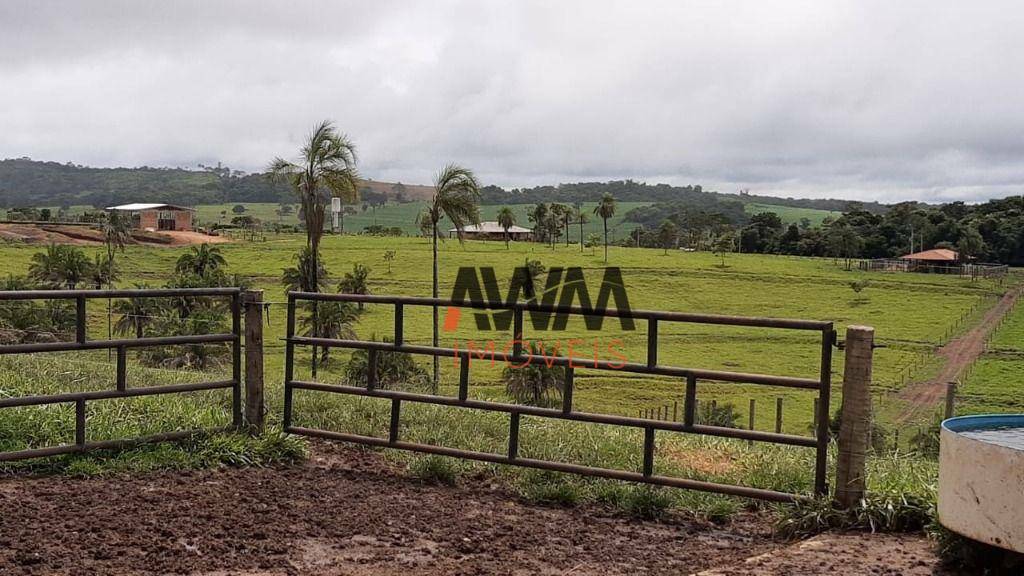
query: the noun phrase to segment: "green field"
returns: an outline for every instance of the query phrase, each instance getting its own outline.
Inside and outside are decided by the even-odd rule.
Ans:
[[[970,414],[1018,412],[1024,411],[1024,304],[1019,302],[1006,317],[1003,323],[991,337],[986,352],[970,369],[957,395],[957,415]]]
[[[419,235],[418,217],[427,206],[420,202],[391,203],[375,208],[356,207],[359,213],[345,215],[343,225],[345,232],[356,234],[373,225],[401,228],[404,234],[411,236]],[[246,215],[254,216],[267,224],[277,223],[298,224],[297,212],[281,217],[277,216],[278,204],[266,203],[245,203]],[[617,215],[609,220],[609,240],[613,241],[627,236],[637,224],[624,222],[622,217],[630,210],[650,203],[620,202],[617,206]],[[234,204],[202,205],[196,207],[199,223],[228,223],[235,214],[231,211]],[[584,225],[584,239],[591,233],[602,233],[602,221],[591,213],[597,203],[586,203],[582,206],[590,221]],[[517,225],[529,228],[533,227],[527,216],[528,210],[533,209],[533,204],[515,204],[509,206],[515,212]],[[495,220],[497,213],[503,206],[485,205],[480,207],[482,220]],[[579,226],[570,226],[569,237],[570,242],[579,242]],[[565,241],[564,235],[560,240]]]
[[[362,205],[354,206],[359,213],[344,216],[344,231],[351,233],[360,233],[366,227],[376,224],[387,227],[400,227],[406,235],[419,235],[419,229],[415,221],[426,205],[421,202],[399,203],[392,202],[380,207],[363,209]],[[838,217],[840,212],[755,203],[745,204],[745,211],[750,215],[762,212],[776,212],[785,224],[798,223],[801,218],[808,218],[812,225],[818,225],[828,216]],[[294,225],[298,223],[297,205],[293,205],[295,211],[288,215],[277,215],[280,205],[276,203],[251,203],[240,203],[246,210],[241,215],[253,216],[268,225],[277,223]],[[196,205],[196,215],[199,225],[228,224],[235,215],[232,209],[239,203]],[[622,218],[633,208],[650,205],[650,202],[618,202],[617,213],[609,222],[610,240],[614,241],[627,236],[636,227],[636,223],[626,222]],[[601,220],[593,215],[594,203],[585,203],[583,207],[590,221],[584,225],[584,239],[592,233],[602,233]],[[532,224],[528,221],[527,212],[535,206],[531,204],[515,204],[509,206],[515,211],[518,225],[530,228]],[[483,220],[494,220],[498,211],[502,206],[485,205],[480,207]],[[90,210],[91,206],[76,205],[70,207],[69,212],[74,215]],[[579,242],[579,225],[570,227],[569,241]],[[0,208],[0,219],[6,218],[6,212]],[[58,207],[49,207],[56,213]]]
[[[775,212],[785,224],[799,223],[802,218],[807,218],[812,226],[820,225],[826,217],[838,218],[843,212],[816,209],[784,206],[778,205],[755,203],[747,203],[744,207],[746,213],[751,215],[763,212]]]
[[[844,271],[831,260],[739,254],[726,256],[724,268],[718,258],[708,253],[673,253],[612,247],[610,264],[621,266],[633,308],[831,320],[841,329],[848,324],[875,325],[878,339],[887,346],[876,351],[875,382],[878,389],[895,390],[904,367],[932,356],[936,342],[968,310],[1000,289],[992,284],[931,275],[872,275],[869,287],[857,295],[848,285],[864,273]],[[773,330],[681,324],[661,326],[660,361],[665,364],[722,370],[816,377],[819,349],[815,334]],[[378,294],[429,295],[430,285],[430,254],[427,242],[420,238],[381,238],[328,235],[322,244],[326,265],[336,279],[358,262],[372,267],[371,287]],[[578,246],[549,248],[536,243],[514,243],[510,251],[501,242],[443,242],[441,248],[441,285],[446,296],[459,266],[494,265],[501,281],[527,259],[538,259],[546,266],[584,266],[593,286],[599,284],[602,262],[599,250],[580,251]],[[586,410],[633,415],[639,410],[681,401],[682,388],[678,380],[579,371],[577,401]],[[268,235],[266,242],[221,245],[232,270],[267,291],[267,299],[279,303],[285,298],[278,278],[304,240],[299,235]],[[700,387],[700,399],[734,403],[745,419],[749,398],[757,400],[757,426],[767,430],[773,426],[775,398],[784,397],[785,430],[804,432],[811,419],[813,393],[742,385],[708,383]],[[165,282],[181,249],[132,247],[123,258],[125,286],[141,280],[155,286]],[[630,361],[644,362],[646,334],[643,324],[630,333],[609,322],[600,338],[619,338]],[[392,322],[389,307],[371,306],[355,328],[361,338],[389,336]],[[473,394],[501,397],[500,368],[479,363],[473,370]],[[283,322],[269,325],[267,369],[276,385],[281,375]],[[407,311],[406,339],[427,344],[430,333],[429,309]],[[463,346],[508,337],[478,332],[468,320],[443,343]],[[577,322],[570,322],[566,331],[543,334],[545,341],[565,347],[580,338],[591,344],[595,338]],[[35,247],[11,245],[1,251],[9,272],[24,272]],[[445,381],[452,385],[459,374],[451,362],[442,362]],[[102,309],[91,310],[98,333],[106,332]],[[397,252],[389,274],[382,254],[389,248]],[[285,316],[280,303],[271,307],[271,319]],[[842,375],[841,353],[832,368],[837,379]]]
[[[897,391],[908,366],[922,364],[914,379],[927,378],[937,344],[972,308],[989,305],[1006,286],[942,276],[909,274],[871,275],[869,287],[856,294],[849,286],[864,273],[845,271],[830,259],[734,254],[721,259],[712,254],[611,247],[609,264],[621,267],[632,308],[830,320],[842,331],[847,324],[868,324],[878,329],[874,384],[878,392]],[[666,365],[810,377],[817,377],[820,344],[815,333],[662,322],[660,326],[659,362]],[[683,435],[659,434],[656,470],[669,474],[785,490],[806,491],[813,451]],[[305,242],[301,234],[268,235],[265,242],[220,244],[232,272],[243,275],[271,301],[265,328],[267,395],[272,427],[281,421],[285,310],[280,274]],[[431,254],[426,239],[327,235],[321,247],[334,281],[358,262],[372,267],[370,285],[375,294],[429,295]],[[90,440],[167,430],[224,424],[229,395],[203,392],[186,396],[91,403]],[[528,418],[523,430],[523,454],[626,469],[635,468],[642,436],[638,431],[569,422],[548,422]],[[470,242],[444,241],[441,246],[441,296],[448,296],[459,266],[494,266],[500,283],[528,258],[549,266],[582,266],[591,286],[598,286],[604,265],[600,250],[530,243]],[[112,387],[114,367],[104,352],[0,357],[0,395],[17,395]],[[634,416],[641,410],[681,403],[684,389],[681,380],[578,369],[574,402],[578,410]],[[467,410],[410,405],[403,413],[403,438],[481,450],[498,449],[507,430],[506,417]],[[807,391],[702,381],[698,387],[698,401],[734,405],[741,426],[746,427],[750,399],[756,400],[755,429],[773,430],[776,399],[783,398],[783,431],[809,435],[815,394]],[[387,403],[298,392],[295,399],[296,423],[378,435],[386,433]],[[156,448],[127,454],[110,464],[100,460],[68,460],[72,470],[206,464],[239,459],[259,461],[262,453],[294,455],[294,448],[271,439],[267,448],[240,447],[244,454],[205,445],[189,452]],[[72,415],[65,407],[0,410],[0,450],[42,446],[71,438]],[[597,334],[572,321],[563,332],[536,332],[527,321],[526,339],[543,339],[547,346],[577,346],[573,356],[590,357],[589,345],[618,339],[629,361],[645,362],[646,325],[627,332],[612,320]],[[492,468],[535,498],[583,497],[601,502],[625,498],[634,490],[617,484]],[[125,287],[138,282],[163,285],[184,248],[130,247],[121,258]],[[920,490],[935,475],[933,462],[882,457],[872,460],[872,482],[891,490]],[[469,397],[506,400],[500,365],[477,359],[471,365]],[[510,335],[477,330],[468,311],[455,334],[442,334],[442,346],[481,347],[492,339],[500,350]],[[130,357],[129,386],[212,379],[219,376],[141,367]],[[392,335],[392,307],[372,304],[354,327],[358,337],[378,339]],[[735,500],[679,490],[671,494],[674,504],[712,514],[738,509]],[[38,246],[0,245],[0,256],[8,273],[24,273]],[[429,309],[406,308],[406,341],[430,343]],[[90,301],[90,338],[106,336],[105,301]],[[318,379],[339,383],[346,355],[340,348]],[[459,369],[447,359],[442,365],[442,393],[455,395]],[[843,355],[836,350],[832,371],[834,387],[832,410],[838,407]],[[309,351],[299,349],[296,377],[310,379]],[[1012,391],[982,390],[989,402],[1012,402]],[[882,394],[878,415],[896,413],[895,395]],[[386,249],[397,252],[390,273],[383,257]],[[425,460],[393,455],[419,469]]]

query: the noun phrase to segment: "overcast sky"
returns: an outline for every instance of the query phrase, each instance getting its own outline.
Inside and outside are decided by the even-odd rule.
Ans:
[[[0,1],[0,157],[22,157],[101,166],[186,166],[218,162],[247,171],[260,170],[275,155],[292,156],[314,123],[330,118],[358,144],[361,173],[378,180],[426,183],[441,165],[452,160],[473,168],[486,183],[510,186],[631,178],[650,182],[697,183],[711,189],[791,196],[974,201],[1024,192],[1024,7],[1017,1],[684,2],[680,1],[418,2],[59,2]]]

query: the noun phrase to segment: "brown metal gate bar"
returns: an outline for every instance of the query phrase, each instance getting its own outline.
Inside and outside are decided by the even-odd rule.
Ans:
[[[434,298],[289,292],[285,372],[285,431],[290,433],[483,461],[660,485],[693,489],[775,501],[795,501],[802,496],[771,490],[653,475],[655,432],[661,430],[816,448],[814,493],[827,495],[828,410],[819,410],[814,437],[701,425],[695,423],[697,381],[708,380],[818,390],[820,405],[828,407],[830,393],[831,356],[835,335],[832,322],[766,318],[753,318],[654,311],[591,310],[573,306],[547,306],[531,302],[503,303],[460,302]],[[648,322],[646,363],[586,362],[587,368],[679,377],[685,379],[684,421],[676,422],[574,411],[572,406],[573,360],[579,365],[579,358],[540,356],[523,353],[523,314],[528,311],[642,319]],[[540,360],[567,368],[562,408],[547,408],[467,399],[471,355],[466,350],[406,344],[403,337],[404,305],[514,310],[513,353],[487,350],[487,360],[520,362]],[[816,379],[710,370],[659,365],[657,351],[659,321],[816,331],[821,334],[820,378]],[[522,415],[641,428],[645,433],[642,472],[634,472],[519,457],[518,452],[519,424]],[[403,441],[398,437],[402,401],[510,413],[509,441],[507,454],[485,453]],[[388,399],[392,402],[388,439],[292,426],[293,395],[295,389]],[[297,301],[334,301],[391,304],[395,310],[394,343],[295,336],[295,318]],[[375,356],[381,351],[387,351],[460,358],[460,377],[458,397],[376,389]],[[369,355],[367,387],[361,387],[294,380],[294,349],[296,345],[366,349]]]
[[[144,443],[184,439],[200,432],[216,432],[241,426],[241,313],[239,288],[185,288],[179,289],[84,290],[52,290],[0,291],[0,302],[20,300],[53,300],[60,299],[76,301],[76,316],[75,341],[66,342],[31,343],[0,346],[0,355],[44,352],[112,349],[116,350],[116,374],[115,389],[111,390],[0,398],[0,408],[33,406],[68,403],[75,403],[75,444],[6,452],[0,452],[0,462],[80,452],[101,449],[115,449]],[[87,442],[86,437],[86,403],[90,401],[221,389],[232,388],[232,425],[214,430],[197,430],[169,432],[138,438]],[[232,317],[232,333],[104,340],[88,340],[86,306],[87,299],[126,298],[164,298],[169,297],[229,297]],[[127,348],[228,342],[232,343],[232,378],[228,380],[133,388],[127,388]]]

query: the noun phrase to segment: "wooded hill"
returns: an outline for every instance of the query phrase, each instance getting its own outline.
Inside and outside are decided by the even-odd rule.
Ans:
[[[130,202],[165,202],[188,205],[252,202],[278,202],[291,197],[287,185],[273,182],[261,173],[249,174],[221,166],[202,166],[197,170],[143,166],[135,168],[95,168],[69,163],[47,162],[21,158],[0,160],[0,207],[92,205],[98,207]],[[777,198],[745,194],[728,194],[706,191],[699,185],[685,186],[624,181],[574,183],[507,190],[496,186],[485,186],[482,191],[482,203],[488,205],[532,204],[543,202],[569,203],[598,201],[604,193],[610,193],[620,202],[679,202],[696,209],[739,217],[737,206],[754,203],[815,209],[845,211],[850,203],[846,200]],[[364,180],[360,189],[362,201],[375,204],[384,200],[407,201],[428,199],[433,190],[430,186]],[[877,203],[860,204],[861,208],[876,213],[885,212],[885,206]]]

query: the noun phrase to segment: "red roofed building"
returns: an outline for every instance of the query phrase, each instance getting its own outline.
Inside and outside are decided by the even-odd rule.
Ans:
[[[917,261],[927,263],[957,263],[960,259],[959,253],[950,249],[932,249],[924,251],[901,256],[901,259]]]

